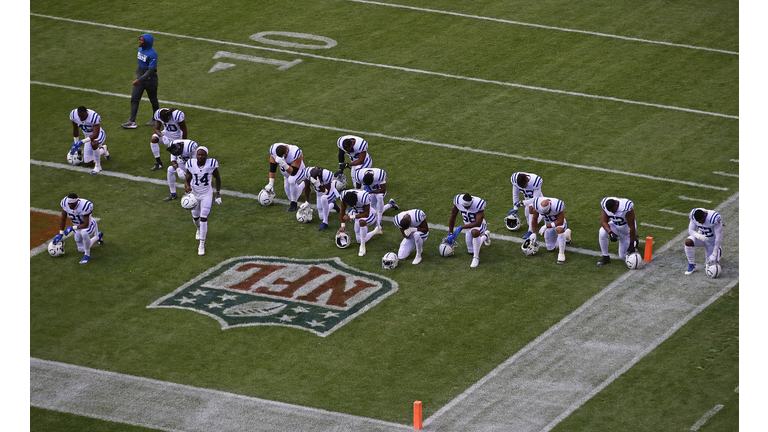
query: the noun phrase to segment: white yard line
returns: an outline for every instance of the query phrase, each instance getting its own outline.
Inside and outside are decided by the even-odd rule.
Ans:
[[[701,426],[713,416],[721,409],[723,408],[723,405],[717,404],[700,419],[691,427],[690,431],[698,431]]]
[[[716,186],[668,178],[659,177],[604,168],[525,156],[485,150],[448,144],[403,137],[391,136],[373,132],[352,130],[335,127],[256,115],[248,113],[196,105],[174,101],[160,100],[159,102],[166,104],[246,117],[257,119],[306,127],[354,134],[365,137],[372,136],[388,139],[415,143],[483,154],[530,161],[539,163],[550,164],[574,168],[628,176],[710,189],[728,191],[727,187]],[[130,98],[130,95],[107,92],[102,91],[36,81],[30,81],[30,84],[98,94],[123,98]]]
[[[644,39],[623,36],[590,31],[581,30],[557,27],[502,19],[454,12],[423,8],[411,6],[372,1],[364,0],[348,0],[353,2],[406,9],[423,12],[435,13],[474,19],[524,26],[539,28],[549,30],[577,33],[602,37],[612,38],[636,42],[664,45],[689,49],[709,51],[732,55],[739,55],[738,52],[712,48]]]
[[[151,33],[156,36],[161,35],[245,48],[263,50],[338,62],[395,70],[403,72],[414,73],[502,86],[586,98],[664,109],[739,120],[738,116],[659,104],[650,103],[606,96],[595,95],[541,87],[457,75],[396,66],[347,59],[337,58],[281,49],[251,45],[171,33],[153,30],[125,27],[46,15],[30,13],[31,16],[88,25],[145,33]]]

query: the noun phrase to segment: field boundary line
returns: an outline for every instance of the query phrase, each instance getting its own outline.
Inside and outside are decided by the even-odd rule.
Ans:
[[[395,4],[366,0],[347,0],[352,2],[382,6],[406,9],[423,12],[435,13],[482,20],[544,29],[597,36],[625,40],[629,41],[663,45],[689,49],[709,51],[738,56],[739,52],[725,50],[713,48],[659,41],[624,36],[584,30],[573,29],[530,23],[469,14],[410,6],[406,5]]]
[[[151,33],[155,35],[161,35],[207,42],[232,46],[276,52],[325,60],[401,71],[461,80],[543,92],[601,100],[684,112],[739,120],[739,116],[660,104],[637,101],[607,96],[593,95],[589,94],[514,83],[463,76],[412,68],[367,62],[363,61],[331,57],[282,49],[257,46],[246,44],[171,33],[159,31],[126,27],[40,14],[30,13],[31,16],[89,25],[139,32]]]
[[[235,111],[165,100],[160,99],[160,103],[168,104],[214,112],[242,116],[257,119],[306,127],[354,134],[362,136],[373,136],[381,138],[427,145],[457,150],[529,161],[539,163],[549,164],[634,177],[658,181],[680,184],[708,189],[727,191],[727,187],[717,186],[630,172],[553,160],[537,158],[480,149],[405,137],[392,136],[373,132],[360,131],[270,117]],[[36,81],[30,81],[31,84],[76,91],[80,91],[124,98],[128,98],[132,96],[123,94]],[[145,97],[141,100],[149,101]]]
[[[167,187],[167,181],[137,176],[118,172],[103,170],[98,175],[120,178],[126,180],[149,183],[157,185],[162,185]],[[34,165],[85,173],[89,173],[91,169],[74,166],[67,164],[41,161],[30,159],[30,164]],[[258,201],[258,195],[222,189],[220,194],[241,198],[250,199]],[[491,238],[499,240],[522,244],[525,241],[517,237],[491,233]],[[600,252],[587,249],[571,247],[567,247],[565,252],[571,252],[594,256],[601,256]],[[435,223],[429,223],[430,230],[436,229],[448,232],[448,226]],[[277,198],[274,202],[285,205],[290,204],[287,200]],[[382,216],[384,221],[392,222],[395,218],[388,216]],[[177,184],[177,190],[184,191],[184,186]],[[611,254],[612,258],[618,259],[618,254]],[[312,208],[316,210],[316,204],[311,204]],[[35,252],[31,257],[36,256]]]

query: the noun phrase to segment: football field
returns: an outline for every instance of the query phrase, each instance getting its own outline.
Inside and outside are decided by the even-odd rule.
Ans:
[[[30,5],[30,390],[31,430],[412,430],[414,400],[423,402],[424,429],[447,431],[735,430],[739,425],[739,13],[737,2],[629,3],[407,1],[396,3],[351,0],[234,2],[157,2],[148,10],[123,5],[34,1]],[[269,146],[279,141],[302,148],[306,165],[338,169],[336,140],[347,133],[367,139],[374,167],[386,169],[388,194],[402,210],[423,209],[431,230],[420,265],[403,259],[393,271],[381,268],[381,256],[397,249],[401,238],[392,209],[384,213],[383,234],[369,241],[365,257],[334,245],[340,215],[331,212],[329,229],[318,233],[318,212],[309,224],[297,223],[277,175],[276,202],[265,208],[256,197],[269,179]],[[205,256],[198,256],[192,217],[176,201],[162,202],[169,192],[165,169],[152,172],[150,101],[141,100],[136,130],[119,127],[128,119],[138,37],[151,32],[158,53],[159,105],[184,111],[190,138],[209,148],[222,176],[222,205],[212,204]],[[525,230],[507,231],[503,220],[513,203],[510,175],[519,170],[542,176],[544,196],[561,198],[573,237],[562,265],[543,247],[529,258],[519,250]],[[629,272],[611,242],[612,264],[598,269],[600,201],[610,195],[634,201],[642,252],[652,237],[655,258],[639,270]],[[67,239],[65,256],[50,258],[44,245],[58,232],[59,201],[71,192],[91,201],[106,244],[93,246],[91,262],[81,266],[73,238]],[[446,235],[454,196],[465,193],[484,198],[491,244],[480,249],[480,265],[475,269],[462,241],[452,257],[440,257],[437,246]],[[721,277],[710,280],[703,271],[703,251],[697,250],[698,272],[686,277],[683,246],[691,208],[719,210],[725,224]],[[81,104],[100,113],[110,155],[99,175],[65,161],[73,137],[69,112]]]

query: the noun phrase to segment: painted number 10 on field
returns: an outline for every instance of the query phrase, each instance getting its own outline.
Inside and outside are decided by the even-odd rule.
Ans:
[[[250,39],[261,43],[296,49],[329,49],[337,45],[336,41],[326,37],[303,33],[274,31],[265,31],[250,36]],[[214,55],[214,59],[220,59],[224,58],[231,59],[248,61],[256,63],[261,63],[276,66],[278,70],[285,70],[302,62],[301,58],[290,61],[279,60],[224,51],[219,51]],[[270,39],[270,36],[280,36],[288,38],[300,39],[321,42],[321,44],[313,43],[301,43]],[[218,61],[209,71],[210,73],[236,66],[236,64]]]

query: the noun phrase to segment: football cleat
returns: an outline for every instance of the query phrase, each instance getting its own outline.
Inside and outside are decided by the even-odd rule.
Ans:
[[[173,193],[163,199],[164,202],[166,202],[177,199],[178,198],[176,193]]]
[[[197,240],[201,240],[201,232],[199,228],[198,227],[196,231],[195,238]]]
[[[103,236],[103,232],[99,232],[98,234],[98,238],[97,242],[99,245],[103,245],[104,243]]]
[[[533,232],[531,231],[527,231],[527,233],[521,238],[525,240],[527,240],[532,234],[533,236]]]
[[[288,208],[287,208],[286,212],[293,212],[297,211],[298,207],[298,205],[296,201],[291,201]]]
[[[558,254],[558,256],[557,263],[560,264],[565,262],[565,256],[564,251],[560,251]]]
[[[521,247],[522,250],[526,256],[530,256],[534,255],[538,252],[539,246],[539,245],[538,241],[535,241],[531,239],[526,239],[523,243]]]
[[[271,205],[274,201],[275,195],[274,191],[267,191],[266,189],[262,189],[259,193],[258,197],[259,203],[263,206],[267,206]]]
[[[470,267],[473,268],[477,267],[479,264],[479,258],[475,257],[473,257]]]
[[[597,262],[597,266],[600,267],[604,266],[610,263],[611,261],[610,257],[608,256],[602,256],[601,260]]]
[[[328,224],[326,223],[322,223],[318,229],[318,231],[324,231],[328,226]]]
[[[381,227],[382,226],[376,226],[376,227],[372,232],[371,230],[371,234],[376,235],[381,235],[383,233]]]
[[[706,275],[710,278],[714,279],[718,277],[720,277],[719,276],[721,272],[721,267],[719,264],[715,263],[710,265],[706,265],[705,269]]]
[[[689,275],[693,273],[697,270],[695,264],[689,264],[687,269],[685,273],[683,274],[688,275]]]
[[[366,249],[365,244],[364,242],[360,244],[358,255],[359,256],[361,257],[366,255]]]
[[[92,174],[97,174],[101,172],[102,171],[102,167],[100,166],[94,166],[94,169],[89,173]]]
[[[419,264],[422,260],[422,256],[420,255],[416,255],[412,263],[414,265],[415,265]]]
[[[163,167],[162,163],[160,163],[156,162],[152,168],[149,169],[152,171],[156,171],[162,169]]]
[[[490,238],[491,232],[487,230],[486,230],[484,234],[486,238],[483,240],[485,246],[490,246],[491,242],[491,236]]]
[[[382,268],[385,269],[390,270],[396,268],[398,264],[398,258],[396,254],[392,252],[387,252],[382,259]]]
[[[510,213],[504,220],[506,227],[511,231],[516,231],[520,229],[521,225],[521,221],[519,216],[515,213]]]
[[[103,145],[103,153],[105,157],[106,160],[110,160],[110,155],[108,151],[107,145]]]
[[[396,204],[394,199],[390,199],[388,203],[390,206],[390,208],[395,209],[393,210],[397,211],[399,210],[399,206],[397,205]]]
[[[126,129],[133,129],[137,128],[137,126],[135,122],[129,120],[128,122],[121,124],[121,128],[122,127]]]
[[[201,255],[205,255],[205,242],[203,241],[201,241],[198,248],[198,255],[203,256]]]
[[[634,252],[626,255],[625,262],[628,268],[632,270],[636,269],[640,267],[642,263],[642,259],[639,253],[638,252]]]
[[[186,210],[193,210],[199,204],[198,201],[194,195],[190,193],[186,193],[181,199],[181,206]]]
[[[48,244],[48,251],[51,256],[56,257],[64,255],[65,251],[64,250],[64,242],[62,241],[55,243],[53,241]]]
[[[337,247],[342,248],[346,248],[350,245],[351,241],[351,239],[349,233],[345,230],[344,232],[340,229],[337,233],[335,237],[335,240]]]
[[[88,255],[84,255],[84,256],[79,262],[79,264],[84,264],[89,262],[90,260],[90,256]]]

